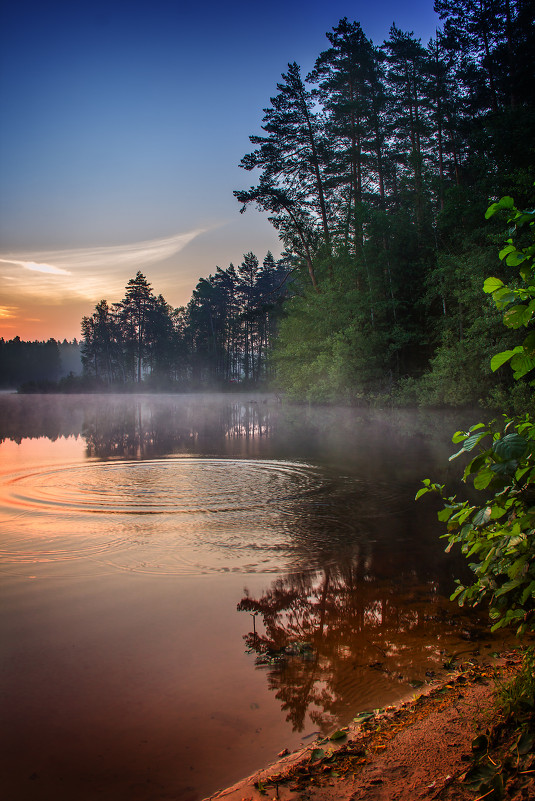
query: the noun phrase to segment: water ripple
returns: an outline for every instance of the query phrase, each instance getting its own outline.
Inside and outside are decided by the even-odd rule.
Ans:
[[[181,457],[146,461],[87,462],[80,464],[63,464],[6,475],[0,487],[0,504],[7,520],[0,554],[3,564],[14,569],[23,565],[39,566],[69,562],[86,562],[86,569],[105,569],[164,574],[200,574],[214,572],[277,572],[313,545],[314,549],[337,540],[342,530],[344,539],[359,529],[364,518],[383,515],[393,489],[374,485],[374,492],[354,478],[328,475],[319,467],[302,462]],[[347,515],[341,521],[340,510],[346,507]]]

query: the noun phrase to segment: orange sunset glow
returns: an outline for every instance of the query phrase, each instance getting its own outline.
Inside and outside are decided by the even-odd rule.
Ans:
[[[0,336],[7,340],[18,336],[24,340],[72,339],[80,337],[80,323],[83,316],[91,313],[95,304],[104,298],[112,303],[120,300],[129,279],[140,269],[145,271],[157,294],[161,293],[173,307],[186,305],[199,278],[213,271],[218,250],[226,254],[229,262],[242,256],[232,248],[227,236],[233,225],[213,225],[157,239],[117,245],[20,253],[0,253],[0,285],[2,289],[0,312]],[[268,222],[257,216],[253,230],[266,251],[277,247],[276,237]]]
[[[119,301],[129,280],[140,270],[173,308],[187,304],[199,279],[238,263],[251,251],[261,261],[269,250],[278,259],[283,247],[267,216],[252,211],[242,216],[233,191],[250,181],[239,162],[250,146],[249,134],[260,131],[262,107],[275,92],[277,82],[291,59],[299,62],[305,75],[325,44],[325,34],[339,18],[353,12],[343,0],[328,4],[272,3],[269,8],[237,2],[233,6],[129,2],[127,13],[116,3],[71,4],[31,2],[4,4],[0,29],[0,101],[4,122],[0,132],[0,337],[33,340],[80,338],[80,321],[100,300]],[[424,41],[435,33],[438,22],[432,3],[422,1],[404,6],[386,0],[380,7],[364,6],[358,10],[362,24],[376,42],[383,41],[394,18],[403,29],[417,31]],[[243,55],[246,41],[251,53]]]

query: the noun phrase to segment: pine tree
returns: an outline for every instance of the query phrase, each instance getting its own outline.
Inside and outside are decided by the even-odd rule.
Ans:
[[[123,349],[123,336],[116,306],[111,308],[106,300],[101,300],[96,306],[93,314],[89,317],[84,317],[81,324],[83,341],[81,348],[81,357],[84,374],[93,376],[108,384],[125,380]]]
[[[399,189],[404,186],[408,188],[413,198],[415,217],[419,230],[423,222],[424,159],[427,147],[427,138],[429,130],[427,115],[428,109],[426,85],[427,61],[425,50],[412,33],[405,33],[393,25],[390,31],[390,36],[383,46],[386,57],[389,104],[388,112],[389,120],[389,147],[395,163],[397,199],[399,203]]]
[[[384,95],[381,89],[378,55],[370,40],[366,38],[359,23],[351,23],[344,17],[327,37],[332,46],[320,54],[308,79],[318,85],[315,94],[321,101],[326,114],[326,131],[333,148],[329,166],[329,185],[336,190],[336,213],[342,243],[349,244],[349,229],[353,230],[354,248],[356,252],[361,248],[363,235],[361,205],[378,193],[384,199],[384,186],[381,119]]]
[[[143,371],[143,362],[149,351],[149,339],[151,318],[154,312],[156,301],[152,288],[144,275],[139,270],[135,277],[129,280],[124,298],[118,305],[120,319],[132,366],[132,378],[139,383],[141,383]]]
[[[316,285],[313,261],[319,234],[328,247],[331,239],[328,203],[325,181],[327,147],[323,127],[314,106],[314,99],[303,83],[298,64],[288,64],[288,72],[282,75],[283,82],[276,84],[280,94],[271,99],[271,106],[264,110],[263,128],[267,136],[250,136],[250,142],[258,148],[242,158],[240,166],[249,171],[258,168],[262,171],[258,185],[248,190],[238,190],[234,193],[243,207],[253,203],[271,214],[270,218],[286,243],[299,248],[308,266],[311,282]]]

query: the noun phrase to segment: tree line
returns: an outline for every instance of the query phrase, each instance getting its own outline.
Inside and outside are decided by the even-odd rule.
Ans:
[[[82,319],[82,361],[85,375],[106,386],[137,385],[141,383],[156,388],[175,387],[180,389],[225,387],[235,383],[257,385],[266,380],[270,374],[267,356],[272,344],[278,314],[287,288],[288,268],[284,262],[276,262],[269,252],[261,264],[253,253],[247,253],[238,267],[231,264],[227,269],[216,268],[215,274],[200,279],[187,306],[173,309],[161,295],[156,296],[146,276],[140,270],[127,284],[124,299],[110,305],[107,300],[99,301],[92,315]]]
[[[24,341],[17,336],[10,340],[0,339],[0,388],[10,389],[26,385],[28,389],[42,387],[46,384],[51,385],[71,373],[76,374],[81,371],[80,346],[77,340],[59,342],[52,338],[47,341]]]
[[[460,405],[482,400],[496,405],[524,392],[504,374],[492,375],[488,368],[491,354],[512,347],[512,333],[503,328],[499,311],[480,291],[485,277],[496,272],[496,242],[501,232],[499,220],[484,222],[488,201],[511,194],[524,209],[535,206],[535,117],[534,98],[535,0],[438,0],[434,4],[444,26],[425,47],[413,34],[392,26],[387,40],[375,46],[357,22],[344,18],[326,35],[327,45],[305,77],[298,64],[290,62],[264,112],[261,133],[250,136],[253,149],[241,159],[241,167],[254,177],[251,187],[234,191],[242,211],[252,205],[267,215],[281,238],[283,254],[277,262],[269,253],[262,263],[250,252],[238,267],[231,266],[200,279],[187,306],[175,310],[153,289],[141,271],[128,283],[124,299],[113,304],[103,299],[82,323],[84,374],[96,386],[129,386],[219,387],[242,381],[253,386],[268,380],[291,398],[322,401],[339,400],[355,402],[375,395],[399,402]]]
[[[313,69],[303,78],[298,63],[290,63],[264,113],[262,134],[249,137],[254,149],[243,157],[240,165],[257,179],[250,188],[234,191],[243,211],[250,205],[268,214],[285,248],[284,259],[295,268],[292,297],[287,300],[273,355],[279,386],[293,396],[311,400],[354,399],[366,393],[397,393],[399,398],[457,404],[476,400],[482,394],[508,390],[487,376],[490,354],[508,343],[494,307],[481,301],[480,288],[486,275],[495,270],[494,229],[483,218],[489,199],[510,193],[528,207],[533,201],[535,112],[533,103],[535,30],[533,0],[436,0],[435,7],[445,25],[425,47],[414,35],[392,26],[388,40],[376,47],[357,23],[344,18],[327,35],[328,47],[318,55]]]

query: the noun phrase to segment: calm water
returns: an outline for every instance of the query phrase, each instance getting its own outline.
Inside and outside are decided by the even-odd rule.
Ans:
[[[250,396],[24,397],[1,395],[0,400],[0,592],[2,727],[0,784],[7,799],[30,800],[196,801],[273,760],[278,752],[347,723],[356,713],[396,701],[439,672],[450,654],[486,653],[500,644],[480,639],[481,621],[463,614],[446,600],[463,565],[444,553],[433,499],[413,503],[422,476],[445,480],[458,474],[458,466],[448,467],[452,432],[460,426],[459,416],[291,407],[269,397],[253,401]]]

